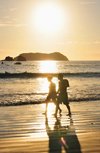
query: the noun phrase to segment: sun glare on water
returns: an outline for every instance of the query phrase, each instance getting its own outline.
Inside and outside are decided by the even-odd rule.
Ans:
[[[49,103],[48,107],[47,114],[48,117],[52,116],[55,112],[55,107],[54,103]]]
[[[56,63],[58,62],[54,61],[43,61],[41,62],[40,63],[40,67],[39,71],[42,73],[53,73],[57,72],[57,64]]]

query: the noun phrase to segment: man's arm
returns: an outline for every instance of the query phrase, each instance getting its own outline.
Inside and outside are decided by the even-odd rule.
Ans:
[[[68,88],[69,86],[69,81],[67,79],[68,83]]]
[[[69,87],[69,82],[70,81],[66,80],[66,87]]]

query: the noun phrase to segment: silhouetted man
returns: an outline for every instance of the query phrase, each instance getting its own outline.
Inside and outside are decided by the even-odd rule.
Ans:
[[[63,75],[62,74],[58,74],[59,85],[58,88],[58,95],[57,100],[58,104],[57,102],[57,107],[59,107],[59,104],[63,102],[66,106],[68,110],[68,114],[66,115],[71,116],[71,112],[69,104],[68,97],[67,88],[69,87],[69,83],[67,79],[63,79]],[[55,113],[57,116],[58,109],[56,109],[56,113]]]

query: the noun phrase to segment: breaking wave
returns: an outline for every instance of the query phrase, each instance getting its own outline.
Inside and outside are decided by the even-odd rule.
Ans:
[[[49,75],[51,75],[55,77],[57,77],[58,73],[30,73],[26,72],[20,73],[12,73],[6,72],[4,73],[0,73],[0,78],[32,78],[36,77],[34,78],[39,77],[45,77]],[[66,77],[100,77],[100,72],[83,72],[85,73],[81,72],[83,73],[79,72],[81,73],[59,73],[62,74]]]
[[[21,100],[16,99],[18,100],[11,100],[13,101],[9,100],[3,101],[0,102],[0,106],[17,106],[22,105],[37,104],[41,104],[45,103],[45,101],[47,94],[45,93],[41,94],[43,93],[38,94],[40,93],[36,94],[41,96],[40,97],[44,95],[46,95],[44,97],[36,99],[34,98],[30,99],[32,98],[29,98]],[[100,100],[100,94],[96,95],[92,95],[91,93],[91,95],[87,97],[82,97],[84,96],[80,97],[71,97],[69,98],[69,102],[84,102],[93,101]],[[22,96],[26,96],[24,95],[28,96],[29,95],[30,97],[30,94],[25,94]],[[10,96],[16,96],[14,95],[9,95]],[[5,96],[9,96],[7,95],[5,95]]]

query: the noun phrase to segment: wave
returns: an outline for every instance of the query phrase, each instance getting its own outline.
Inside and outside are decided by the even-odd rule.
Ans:
[[[4,94],[0,95],[0,97],[10,96],[8,97],[17,96],[29,96],[33,95],[34,96],[38,95],[41,96],[49,94],[47,93],[16,93],[12,94],[6,94],[2,95]]]
[[[0,102],[0,106],[14,106],[27,105],[32,104],[30,105],[35,104],[41,104],[45,103],[45,99],[43,100],[44,99],[40,100],[42,99],[38,100],[33,100],[23,101],[19,100],[18,102],[18,100],[15,102],[8,101],[4,102]],[[100,100],[100,97],[94,97],[88,98],[90,97],[86,98],[82,98],[72,99],[74,98],[71,99],[70,97],[69,101],[70,103],[73,102],[82,102],[95,101]]]
[[[47,77],[49,75],[53,75],[51,76],[57,77],[58,73],[31,73],[27,72],[17,73],[12,73],[6,72],[4,73],[0,73],[0,78],[27,78],[42,77]],[[65,72],[67,73],[59,73],[64,75],[62,76],[69,77],[100,77],[100,72],[85,72],[73,73],[69,73]]]

